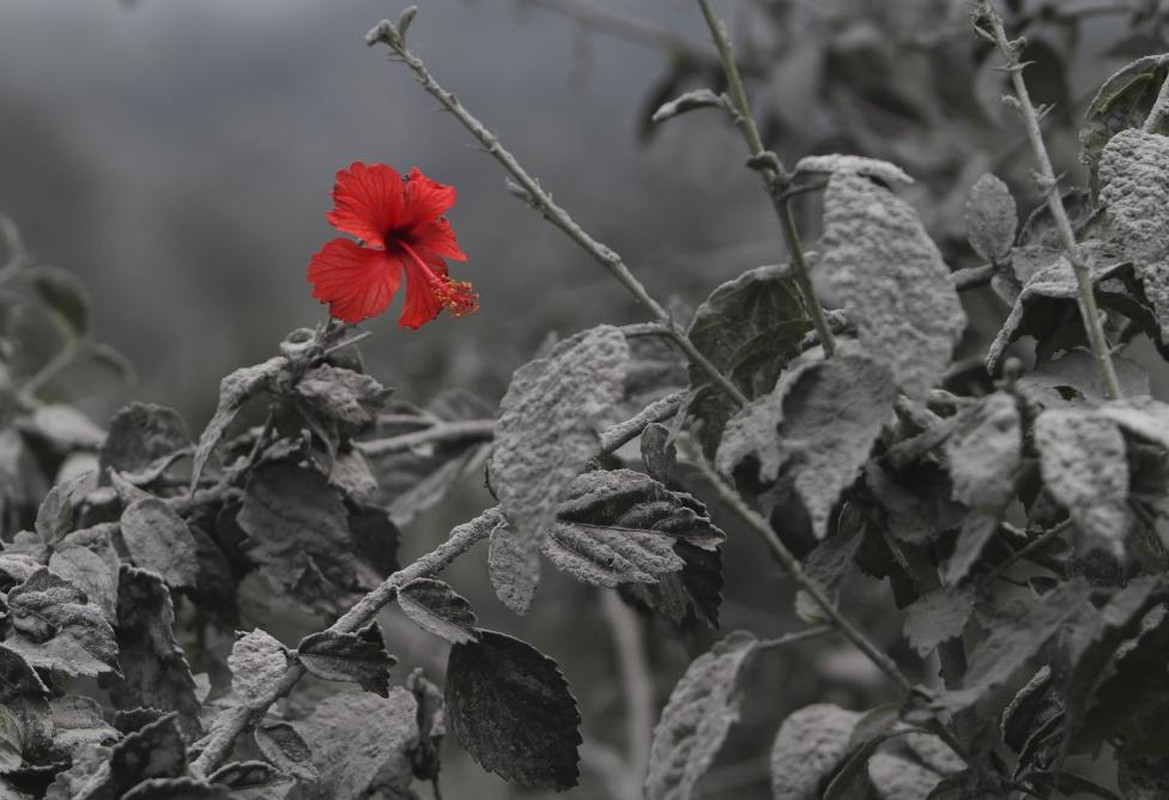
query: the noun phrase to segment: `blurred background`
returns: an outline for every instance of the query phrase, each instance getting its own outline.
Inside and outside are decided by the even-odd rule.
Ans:
[[[560,234],[506,191],[501,171],[381,47],[364,47],[365,31],[401,6],[367,0],[327,3],[299,0],[3,0],[0,4],[0,211],[13,219],[36,257],[76,272],[92,294],[95,335],[129,357],[138,382],[62,380],[56,390],[102,423],[130,399],[170,405],[200,431],[215,407],[217,381],[230,370],[268,358],[287,331],[325,319],[304,277],[310,256],[335,234],[326,221],[334,172],[355,160],[388,162],[403,171],[414,165],[460,191],[450,219],[470,260],[452,269],[481,293],[481,312],[460,320],[442,317],[415,332],[397,327],[398,300],[387,314],[362,326],[374,334],[362,344],[368,370],[409,402],[425,403],[441,389],[462,387],[497,403],[512,372],[550,333],[643,319],[621,288]],[[740,135],[718,113],[697,111],[654,131],[647,118],[658,105],[690,87],[718,86],[719,76],[699,13],[691,0],[425,0],[409,37],[436,77],[487,123],[586,229],[619,251],[656,296],[696,306],[718,285],[752,267],[784,259],[772,211],[749,169]],[[973,262],[964,241],[963,206],[969,186],[988,169],[1009,181],[1025,214],[1034,201],[1023,132],[999,105],[1002,77],[970,32],[962,0],[738,0],[722,3],[769,142],[788,162],[814,152],[855,152],[895,160],[919,181],[907,192],[954,267]],[[1056,107],[1046,122],[1053,153],[1071,183],[1083,180],[1076,125],[1101,80],[1134,56],[1165,51],[1160,19],[1141,2],[1011,3],[1012,21],[1028,38],[1033,94]],[[485,625],[522,635],[559,660],[580,700],[591,750],[580,797],[605,797],[606,748],[621,748],[624,719],[610,636],[591,591],[547,571],[531,616],[519,622],[493,600],[479,551],[456,564],[450,581],[472,600]],[[767,654],[752,685],[760,692],[707,781],[708,797],[767,797],[767,751],[779,717],[814,698],[859,709],[880,699],[882,683],[850,650],[830,641]],[[729,529],[723,626],[772,636],[796,625],[780,571],[753,541]],[[404,559],[488,502],[474,477],[457,500],[425,515],[405,532]],[[711,640],[682,641],[656,622],[649,649],[659,708],[687,662]],[[387,635],[405,662],[440,672],[446,648],[389,614]],[[448,797],[504,797],[514,791],[448,749]],[[988,290],[966,297],[973,322],[966,354],[980,354],[1007,310]],[[848,589],[862,625],[891,642],[901,621],[865,618],[863,595],[884,590],[874,582]],[[799,208],[812,244],[818,198],[814,194]]]

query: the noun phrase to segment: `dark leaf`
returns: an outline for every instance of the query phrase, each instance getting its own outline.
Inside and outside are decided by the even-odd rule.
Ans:
[[[130,791],[121,796],[122,800],[230,800],[232,794],[226,787],[213,785],[192,777],[178,777],[176,778],[154,778],[141,782]]]
[[[711,651],[695,659],[675,686],[654,732],[649,765],[644,789],[647,800],[688,800],[695,796],[697,784],[709,768],[726,738],[730,728],[738,720],[742,675],[754,652],[757,641],[753,635],[737,630],[713,646]]]
[[[857,721],[850,736],[848,746],[849,753],[840,769],[836,772],[825,792],[823,800],[865,800],[869,788],[868,763],[878,746],[895,733],[894,728],[899,718],[899,708],[891,704],[872,709],[861,716]]]
[[[1169,795],[1169,761],[1162,759],[1140,758],[1122,758],[1118,759],[1118,786],[1127,800],[1159,800]]]
[[[813,520],[814,531],[820,539],[826,535],[830,514],[842,491],[855,480],[885,422],[890,418],[897,392],[889,370],[863,355],[841,355],[830,360],[806,362],[785,375],[772,393],[742,410],[728,423],[717,461],[720,471],[732,475],[737,466],[750,456],[758,462],[761,480],[773,481],[786,469],[794,473],[795,488]]]
[[[966,205],[967,234],[972,247],[983,258],[993,262],[1003,262],[1010,253],[1013,245],[1018,221],[1017,207],[1006,184],[994,174],[985,173],[972,186]]]
[[[490,771],[528,787],[564,790],[576,784],[579,774],[580,717],[575,700],[555,662],[526,643],[498,632],[481,631],[481,640],[452,646],[448,660],[445,698],[451,731],[477,762]]]
[[[324,364],[311,370],[301,377],[295,388],[296,396],[318,415],[337,422],[342,433],[351,434],[374,421],[377,413],[385,404],[392,392],[370,376],[353,371]]]
[[[699,548],[684,541],[676,541],[673,552],[683,561],[682,571],[661,575],[656,584],[623,584],[618,587],[622,597],[640,606],[657,611],[680,627],[686,628],[699,620],[717,631],[719,624],[719,611],[722,600],[723,575],[721,554],[719,550],[710,551]]]
[[[661,423],[651,423],[643,429],[640,440],[640,447],[642,459],[648,474],[656,480],[664,484],[670,481],[672,472],[676,465],[677,456],[676,447],[671,440],[670,429]]]
[[[36,531],[44,545],[54,546],[73,528],[76,508],[80,496],[93,482],[93,473],[87,473],[52,487],[45,496],[38,509],[35,525]]]
[[[604,325],[582,332],[556,345],[548,356],[531,361],[515,372],[503,401],[490,464],[490,482],[511,528],[510,545],[526,566],[536,565],[536,572],[531,575],[533,585],[538,575],[538,561],[533,558],[555,519],[559,501],[598,450],[597,425],[622,395],[623,383],[630,356],[624,335],[615,327]]]
[[[556,522],[543,544],[543,552],[554,564],[580,580],[600,586],[613,587],[621,583],[655,583],[659,575],[679,571],[684,565],[673,549],[674,541],[681,540],[707,550],[715,549],[726,537],[707,517],[705,506],[689,495],[675,493],[646,475],[628,470],[588,472],[579,476],[571,485],[558,508]]]
[[[423,629],[454,644],[459,644],[479,639],[476,628],[477,621],[469,602],[453,590],[448,584],[435,579],[419,578],[398,589],[398,603],[403,612]]]
[[[1169,63],[1169,54],[1144,56],[1128,64],[1105,81],[1090,104],[1085,114],[1085,125],[1078,135],[1083,148],[1082,156],[1094,173],[1102,151],[1114,135],[1126,129],[1141,128],[1153,105],[1166,74],[1166,67]],[[1163,119],[1156,133],[1165,133]]]
[[[84,593],[68,582],[42,568],[8,593],[8,602],[15,633],[3,642],[7,647],[20,653],[33,667],[58,670],[74,676],[92,676],[117,671],[117,648],[113,630],[98,607],[88,601]]]
[[[107,438],[99,454],[99,463],[102,469],[114,469],[120,472],[133,472],[145,469],[158,460],[172,455],[191,446],[191,439],[186,423],[178,412],[168,407],[150,404],[133,403],[120,410],[111,420]]]
[[[174,611],[170,595],[161,577],[149,571],[123,565],[119,579],[116,633],[124,678],[111,681],[110,688],[111,697],[118,708],[150,707],[176,711],[181,728],[188,738],[194,739],[202,734],[195,683],[184,653],[173,636]]]
[[[361,557],[375,569],[380,577],[386,577],[401,568],[397,558],[397,553],[401,535],[398,528],[391,519],[389,513],[382,506],[350,503],[348,507],[348,524],[350,533]]]
[[[751,399],[771,392],[781,371],[799,351],[799,345],[812,324],[805,318],[797,292],[781,270],[774,267],[760,267],[718,287],[697,310],[687,336],[699,351]],[[689,410],[703,424],[698,435],[708,458],[714,455],[727,422],[739,405],[716,385],[705,371],[691,365],[690,375],[694,396]]]
[[[159,574],[169,586],[177,588],[195,588],[198,578],[197,544],[186,524],[170,506],[155,497],[134,501],[123,512],[120,522],[121,536],[130,557],[135,565]]]
[[[255,727],[253,737],[256,745],[265,758],[283,773],[307,782],[315,781],[319,775],[313,764],[313,755],[312,750],[299,733],[291,724],[280,722]]]
[[[861,344],[872,357],[892,370],[896,382],[911,398],[919,397],[935,385],[950,362],[952,349],[965,327],[965,315],[943,257],[924,229],[914,208],[862,175],[833,174],[825,194],[823,247],[825,251],[821,264],[850,319],[856,323]]]
[[[271,765],[262,761],[231,762],[218,769],[206,778],[210,782],[233,788],[244,788],[262,785],[273,782],[278,778],[279,772]]]
[[[414,776],[421,780],[434,780],[439,773],[441,744],[446,733],[445,712],[445,702],[442,691],[424,677],[421,668],[415,668],[408,677],[406,687],[413,694],[418,707],[417,720],[419,735],[419,743],[412,755]]]
[[[0,643],[0,702],[6,702],[18,696],[25,695],[49,696],[49,689],[26,659],[19,653]]]
[[[187,764],[186,752],[175,714],[168,714],[127,735],[112,748],[109,773],[103,788],[113,790],[109,797],[120,797],[122,793],[146,780],[157,778],[177,778],[185,773]],[[151,798],[161,795],[146,795]]]
[[[387,653],[381,632],[375,623],[357,634],[341,633],[327,631],[311,634],[303,639],[297,647],[297,657],[310,673],[325,680],[344,681],[355,681],[364,689],[386,697],[388,693],[389,670],[398,660]]]
[[[312,764],[318,775],[318,779],[299,796],[306,800],[355,800],[366,797],[375,776],[383,790],[406,791],[412,779],[410,754],[417,745],[416,704],[412,694],[396,686],[385,699],[366,693],[350,693],[331,696],[319,704],[309,717],[293,724],[304,740],[313,743]]]

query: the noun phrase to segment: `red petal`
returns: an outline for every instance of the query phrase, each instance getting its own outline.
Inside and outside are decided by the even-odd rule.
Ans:
[[[362,162],[354,162],[349,168],[336,173],[333,194],[335,208],[326,214],[329,222],[339,230],[353,234],[368,244],[384,247],[385,232],[403,226],[404,199],[402,178],[397,171],[385,164],[366,165]]]
[[[424,175],[417,167],[412,167],[405,183],[405,208],[402,228],[418,226],[437,218],[456,203],[456,187],[442,184]]]
[[[308,279],[314,286],[312,296],[329,304],[330,315],[347,322],[354,323],[381,313],[387,308],[402,281],[402,261],[399,257],[384,251],[361,247],[349,240],[338,238],[327,242],[321,250],[312,256],[308,270]]]
[[[413,229],[412,236],[414,240],[413,246],[421,255],[426,256],[432,254],[436,257],[444,257],[462,261],[467,259],[467,255],[458,244],[455,234],[448,221],[445,217],[440,217],[435,220],[423,223]]]
[[[406,297],[402,312],[399,318],[399,325],[415,329],[435,318],[441,312],[442,304],[435,294],[431,278],[418,269],[411,269],[407,265]],[[403,262],[409,266],[410,261]]]

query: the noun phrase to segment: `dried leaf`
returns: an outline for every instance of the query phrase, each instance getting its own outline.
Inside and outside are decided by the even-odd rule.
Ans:
[[[675,686],[655,728],[644,792],[647,800],[688,800],[695,796],[697,783],[707,771],[721,747],[731,726],[738,720],[742,673],[755,651],[757,640],[749,633],[736,631],[714,645],[711,651],[695,659]]]
[[[934,386],[950,362],[952,348],[965,328],[965,316],[947,267],[912,206],[860,175],[833,174],[825,194],[825,214],[822,267],[849,316],[857,325],[860,342],[872,357],[892,368],[897,384],[912,398],[919,397]]]
[[[374,623],[356,634],[335,632],[327,630],[306,636],[297,647],[296,656],[311,674],[327,680],[356,682],[364,689],[387,698],[389,689],[389,670],[398,660],[386,652],[383,636],[379,627]]]
[[[455,645],[478,639],[477,620],[469,602],[457,593],[447,584],[439,580],[420,578],[412,581],[398,590],[398,603],[403,612],[423,629]]]
[[[126,709],[145,707],[176,711],[183,732],[193,740],[202,734],[196,688],[185,654],[176,641],[173,630],[174,610],[170,595],[161,577],[149,571],[123,565],[119,579],[116,632],[124,678],[110,682],[110,694],[117,708]]]
[[[297,398],[316,414],[338,423],[342,433],[351,434],[374,421],[377,413],[385,404],[393,390],[385,388],[373,377],[348,369],[323,364],[305,373],[296,384],[295,391]]]
[[[708,551],[694,546],[683,540],[674,543],[674,552],[684,562],[681,571],[659,576],[656,584],[623,584],[618,587],[622,597],[640,607],[657,611],[684,630],[699,620],[716,631],[719,626],[719,611],[722,600],[723,573],[720,550]]]
[[[117,589],[117,559],[108,545],[94,545],[94,548],[103,550],[109,557],[105,558],[89,547],[65,543],[73,537],[67,537],[65,541],[54,550],[48,562],[49,570],[82,590],[92,602],[98,606],[107,620],[112,624],[116,621]]]
[[[194,454],[190,485],[193,491],[197,486],[204,467],[214,448],[246,400],[271,386],[272,382],[287,366],[287,358],[277,356],[261,364],[238,369],[223,378],[220,382],[219,399],[216,411],[201,435]]]
[[[117,671],[117,648],[113,630],[98,607],[89,602],[83,591],[43,568],[9,592],[7,600],[15,633],[4,640],[4,645],[22,655],[33,667],[58,670],[74,676],[94,676]]]
[[[786,374],[770,395],[749,405],[730,421],[716,460],[721,472],[732,474],[737,466],[749,456],[758,460],[761,480],[774,481],[783,470],[794,473],[795,487],[812,519],[817,538],[826,536],[830,513],[840,495],[855,480],[885,422],[890,418],[897,392],[888,369],[863,355],[844,354],[827,361],[806,362]]]
[[[1125,130],[1142,127],[1153,105],[1166,74],[1166,67],[1169,63],[1169,54],[1144,56],[1124,66],[1104,82],[1085,112],[1085,125],[1078,135],[1083,146],[1082,157],[1094,174],[1104,146],[1117,134]],[[1156,132],[1164,133],[1164,120]]]
[[[250,706],[262,702],[283,675],[289,664],[288,652],[282,644],[268,633],[258,628],[237,638],[227,660],[232,676],[232,689],[238,701],[243,705]]]
[[[973,249],[982,257],[992,262],[1001,263],[1010,255],[1014,241],[1018,220],[1018,213],[1014,199],[1005,183],[992,173],[984,173],[972,186],[966,205],[967,236]]]
[[[597,424],[620,399],[630,353],[623,334],[615,327],[603,325],[581,333],[556,345],[547,357],[535,359],[517,370],[503,399],[490,466],[490,481],[513,533],[508,535],[510,545],[528,569],[534,565],[533,585],[538,575],[538,561],[534,557],[554,520],[559,500],[597,451]]]
[[[197,544],[187,525],[170,506],[155,497],[135,501],[127,507],[121,517],[121,536],[131,559],[135,565],[160,574],[168,585],[177,588],[195,588],[198,578]]]
[[[1124,542],[1130,522],[1127,504],[1129,473],[1124,439],[1115,422],[1078,409],[1047,409],[1036,420],[1034,433],[1044,484],[1058,502],[1067,508],[1076,525],[1097,545],[1119,556],[1125,552]]]
[[[556,662],[522,641],[500,633],[481,630],[481,640],[452,646],[448,660],[445,696],[450,730],[472,757],[486,769],[528,787],[564,790],[576,784],[579,776],[580,717],[576,703]]]
[[[145,469],[158,460],[190,447],[191,439],[186,423],[179,412],[164,406],[135,402],[121,409],[110,421],[109,432],[99,454],[99,464],[103,470],[112,469],[122,472],[133,472]]]
[[[318,774],[312,762],[313,755],[312,750],[297,730],[291,724],[280,722],[255,727],[253,738],[257,747],[266,759],[282,772],[303,781],[309,782],[317,780]]]
[[[641,456],[647,473],[656,480],[664,484],[669,482],[677,460],[676,446],[671,439],[670,428],[660,423],[651,423],[643,429],[640,439],[640,446]]]

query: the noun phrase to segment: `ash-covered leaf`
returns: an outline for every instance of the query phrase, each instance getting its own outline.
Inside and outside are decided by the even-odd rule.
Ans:
[[[190,485],[192,489],[196,488],[206,463],[216,445],[247,399],[269,388],[276,377],[284,370],[288,363],[286,358],[278,356],[257,365],[241,368],[224,377],[220,383],[218,404],[214,414],[201,435],[194,454]]]
[[[652,122],[659,123],[692,110],[711,107],[724,108],[728,107],[728,103],[725,97],[715,93],[709,89],[703,88],[687,92],[670,101],[663,104],[654,112],[651,118]]]
[[[1004,708],[1001,716],[999,729],[1003,742],[1018,754],[1033,743],[1036,735],[1041,734],[1053,724],[1063,722],[1063,704],[1056,691],[1051,666],[1046,664],[1040,667]]]
[[[197,544],[187,525],[171,507],[158,498],[147,498],[132,503],[123,512],[120,522],[122,539],[131,559],[135,565],[161,575],[168,585],[177,588],[195,588],[198,578]]]
[[[1108,402],[1094,411],[1095,416],[1113,421],[1126,433],[1155,443],[1169,451],[1169,404],[1149,398],[1133,398]]]
[[[243,795],[251,799],[258,796],[245,791],[249,789],[270,788],[275,791],[282,780],[280,773],[274,766],[262,761],[244,761],[226,764],[207,777],[208,782],[239,790],[245,790]],[[266,799],[277,795],[271,794],[258,795]],[[288,786],[280,796],[287,793]]]
[[[313,753],[311,748],[294,726],[288,723],[279,722],[258,726],[254,729],[253,739],[257,747],[266,759],[282,772],[303,781],[315,781],[318,776],[317,770],[313,765]]]
[[[30,270],[33,287],[44,303],[57,314],[67,325],[71,333],[77,340],[84,339],[88,331],[91,303],[88,291],[82,281],[72,272],[51,265],[38,264]]]
[[[513,613],[523,616],[530,607],[538,583],[540,572],[540,549],[529,547],[523,539],[504,519],[491,532],[488,555],[489,577],[497,598]]]
[[[320,703],[309,717],[292,724],[304,741],[312,745],[312,765],[318,776],[311,785],[303,786],[297,796],[306,800],[356,800],[367,796],[376,777],[383,791],[395,796],[395,792],[405,793],[412,779],[410,754],[417,745],[418,733],[416,722],[417,706],[411,693],[400,687],[393,687],[386,699],[367,693],[346,693],[329,697]]]
[[[942,642],[961,636],[974,608],[975,596],[972,589],[938,589],[922,596],[907,608],[904,629],[905,638],[920,656],[924,657]]]
[[[19,718],[5,706],[0,705],[0,774],[10,773],[18,769],[23,762],[24,738],[24,728]]]
[[[1017,206],[1006,184],[996,176],[986,172],[972,186],[966,204],[967,235],[971,245],[977,254],[992,262],[1003,262],[1010,253],[1014,242],[1018,219]]]
[[[1115,135],[1128,129],[1141,128],[1152,108],[1169,66],[1169,54],[1144,56],[1124,66],[1104,82],[1085,112],[1085,125],[1078,135],[1083,147],[1081,158],[1095,172],[1102,152],[1106,145]],[[1163,119],[1157,133],[1165,133]]]
[[[716,459],[719,469],[729,475],[749,456],[758,460],[761,480],[772,481],[784,470],[794,474],[795,487],[812,519],[814,532],[821,538],[826,535],[829,516],[840,495],[855,480],[885,422],[890,418],[897,393],[889,369],[862,354],[843,354],[829,360],[804,363],[785,375],[770,395],[749,405],[730,421]]]
[[[326,630],[306,636],[298,645],[296,653],[298,659],[311,674],[327,680],[357,682],[363,689],[388,697],[389,670],[398,660],[386,652],[384,641],[380,628],[375,623],[356,634],[335,632]]]
[[[937,247],[926,233],[914,208],[861,175],[833,174],[825,194],[825,228],[822,242],[825,251],[821,266],[849,316],[857,325],[860,341],[871,356],[892,369],[896,382],[911,398],[919,397],[932,388],[950,363],[951,353],[967,322],[948,269]]]
[[[683,562],[682,570],[658,576],[657,584],[623,584],[618,587],[621,596],[642,609],[657,611],[678,626],[684,629],[699,621],[716,631],[719,626],[719,611],[722,600],[723,572],[720,550],[704,550],[681,540],[674,543],[674,552]]]
[[[35,522],[35,529],[42,543],[51,547],[59,542],[74,527],[76,508],[80,495],[94,484],[94,476],[91,472],[52,486],[39,505]]]
[[[35,668],[58,670],[74,676],[93,676],[117,671],[117,648],[113,630],[99,607],[89,602],[84,592],[43,567],[9,592],[7,599],[14,633],[3,642],[5,646],[18,652]]]
[[[1014,674],[1032,660],[1055,634],[1082,610],[1087,600],[1087,587],[1082,581],[1076,580],[1061,585],[1039,599],[1028,602],[1018,599],[996,613],[986,626],[990,633],[976,645],[970,655],[968,667],[960,689],[941,693],[937,704],[953,713],[973,706],[1008,682]]]
[[[1115,135],[1104,148],[1099,165],[1100,195],[1113,228],[1122,241],[1126,255],[1131,258],[1158,320],[1162,338],[1169,338],[1169,210],[1169,137],[1130,128]]]
[[[557,344],[548,356],[531,361],[515,372],[502,402],[490,467],[490,482],[511,527],[510,545],[527,565],[538,564],[533,558],[553,523],[560,498],[597,452],[597,425],[621,398],[630,355],[624,335],[615,327],[604,325],[583,332]]]
[[[320,473],[285,460],[263,465],[252,472],[236,522],[248,534],[242,549],[247,558],[260,566],[261,572],[277,592],[291,594],[308,608],[322,614],[343,612],[348,597],[366,586],[371,577],[360,573],[361,566],[354,555],[355,543],[349,529],[348,510],[337,492]]]
[[[99,463],[102,469],[113,469],[122,472],[133,472],[145,469],[158,460],[190,447],[192,443],[186,423],[178,411],[164,406],[134,402],[118,411],[110,422],[108,435],[99,454]]]
[[[121,797],[128,790],[144,781],[156,778],[176,778],[182,776],[187,766],[186,749],[178,726],[177,715],[172,712],[126,735],[112,750],[109,762],[109,772],[102,788],[111,794],[97,793],[90,796],[103,797]]]
[[[770,766],[773,800],[819,800],[830,779],[847,756],[853,731],[862,715],[831,704],[813,704],[793,712],[782,723],[771,750]]]
[[[149,707],[176,711],[184,734],[193,739],[202,734],[196,687],[184,652],[175,639],[173,628],[175,617],[170,594],[161,576],[150,571],[123,565],[118,582],[118,612],[116,632],[124,678],[110,682],[110,694],[117,708]]]
[[[908,185],[914,183],[914,179],[893,163],[879,159],[854,155],[840,154],[828,154],[802,157],[795,165],[795,172],[800,173],[843,174],[860,176],[877,179],[889,184],[899,184]]]
[[[393,390],[385,388],[373,377],[348,369],[323,364],[311,370],[301,377],[295,388],[296,397],[317,414],[337,422],[343,433],[352,433],[373,422],[377,413],[385,404]]]
[[[214,785],[193,777],[184,776],[172,778],[151,778],[138,784],[128,792],[121,796],[122,800],[231,800],[232,794],[227,787]]]
[[[575,700],[555,661],[518,639],[492,631],[481,631],[481,641],[454,645],[448,657],[445,697],[450,730],[473,758],[487,770],[531,788],[568,789],[576,784],[579,776],[580,717]]]
[[[232,689],[239,703],[249,706],[260,702],[282,676],[288,665],[288,652],[282,644],[268,633],[258,628],[237,639],[227,660],[232,676]]]
[[[868,763],[869,776],[879,800],[927,800],[940,782],[943,776],[933,770],[909,760],[889,753],[878,752],[871,757]]]
[[[1034,433],[1044,484],[1059,503],[1066,507],[1077,526],[1096,545],[1118,555],[1124,554],[1124,542],[1130,522],[1127,503],[1129,479],[1125,442],[1116,423],[1079,409],[1047,409],[1036,420]]]
[[[69,543],[71,536],[65,539],[53,552],[48,563],[49,570],[81,589],[101,610],[106,619],[112,624],[116,619],[118,559],[107,543],[96,542],[90,547]]]
[[[102,706],[91,698],[80,695],[65,695],[51,700],[51,711],[53,731],[53,745],[56,750],[74,754],[81,748],[89,744],[111,744],[120,738],[120,734],[104,720]]]
[[[823,796],[823,800],[864,800],[868,795],[869,788],[868,763],[873,754],[882,743],[896,733],[895,727],[898,723],[900,710],[896,704],[887,704],[868,710],[858,719],[849,738],[848,754],[840,768],[836,771]]]
[[[378,484],[369,461],[360,450],[347,447],[338,451],[332,461],[329,474],[329,483],[342,491],[346,497],[355,502],[363,502],[371,500],[378,492]]]
[[[675,686],[655,728],[644,792],[647,800],[688,800],[696,795],[697,784],[709,768],[726,738],[730,728],[738,720],[742,675],[755,650],[757,639],[747,632],[735,631],[713,646],[710,651],[695,659]]]
[[[397,598],[399,606],[408,617],[423,629],[454,644],[458,644],[478,639],[477,620],[469,602],[443,581],[419,577],[399,589]]]
[[[1055,358],[1041,362],[1030,372],[1020,378],[1018,382],[1019,387],[1030,394],[1037,395],[1044,406],[1050,407],[1062,405],[1066,398],[1083,398],[1103,403],[1107,399],[1108,389],[1094,356],[1086,349],[1078,348],[1060,354]],[[1148,371],[1138,363],[1119,356],[1113,356],[1112,360],[1123,397],[1148,396],[1151,391]]]
[[[766,266],[751,270],[717,288],[698,308],[687,335],[698,350],[751,399],[771,392],[782,370],[799,351],[800,345],[811,324],[804,315],[798,292],[778,267]],[[701,423],[698,437],[708,457],[713,457],[727,422],[740,406],[716,384],[703,369],[690,365],[690,380],[694,393],[689,412]]]
[[[645,474],[623,470],[585,472],[574,481],[558,508],[556,522],[543,545],[543,552],[555,565],[585,582],[610,588],[622,583],[655,583],[661,574],[680,571],[685,563],[674,553],[673,544],[679,539],[709,551],[720,544],[726,537],[708,518],[705,507],[692,496],[673,492]]]

